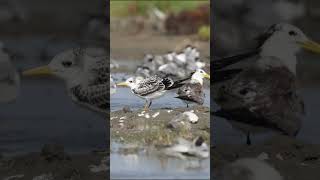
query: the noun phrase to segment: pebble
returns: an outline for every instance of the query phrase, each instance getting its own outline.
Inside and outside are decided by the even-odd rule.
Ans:
[[[161,112],[157,112],[153,114],[152,117],[153,118],[157,117],[160,113]]]
[[[125,113],[127,113],[132,112],[129,106],[128,107],[127,105],[123,107],[124,114]]]
[[[183,115],[185,115],[190,123],[197,123],[199,118],[198,117],[196,114],[191,111],[186,111],[188,112],[184,112]]]
[[[112,120],[118,118],[117,116],[115,116],[113,117],[109,118]]]
[[[128,118],[125,116],[122,117],[120,117],[120,120],[124,120]]]
[[[151,116],[147,113],[145,116],[145,118],[149,119],[150,117]]]

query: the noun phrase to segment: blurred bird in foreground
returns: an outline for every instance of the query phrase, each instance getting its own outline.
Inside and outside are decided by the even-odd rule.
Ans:
[[[244,65],[241,71],[228,81],[218,82],[213,85],[214,95],[213,100],[222,108],[212,114],[227,119],[235,127],[246,133],[247,137],[247,145],[251,144],[250,134],[254,132],[263,132],[267,130],[272,130],[290,136],[296,136],[301,128],[301,121],[305,113],[303,100],[298,91],[296,74],[297,54],[301,48],[312,51],[316,53],[320,53],[320,45],[307,37],[301,30],[294,26],[289,24],[280,23],[272,26],[263,34],[259,38],[259,47],[251,52],[228,58],[230,64],[222,65],[220,69],[225,69],[234,63],[247,60],[252,60],[251,63]]]
[[[98,112],[104,113],[108,113],[109,103],[109,92],[110,88],[108,82],[110,77],[108,77],[109,68],[109,64],[107,64],[107,57],[103,56],[93,56],[85,51],[88,49],[80,48],[75,48],[70,50],[67,50],[55,56],[52,60],[48,65],[24,71],[23,74],[25,76],[33,76],[46,75],[55,76],[64,80],[68,94],[74,102],[85,107]]]

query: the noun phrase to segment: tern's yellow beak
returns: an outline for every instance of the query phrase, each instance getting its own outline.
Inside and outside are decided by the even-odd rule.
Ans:
[[[319,53],[320,55],[320,44],[313,41],[308,41],[304,42],[301,42],[299,43],[303,48],[313,52],[315,53]]]
[[[24,76],[35,76],[48,75],[52,75],[53,73],[51,69],[47,66],[43,66],[35,68],[29,70],[23,71],[22,74]]]
[[[117,86],[126,86],[127,88],[128,84],[127,82],[120,82],[122,83],[118,83]]]
[[[204,78],[210,79],[210,75],[206,73],[204,73]]]

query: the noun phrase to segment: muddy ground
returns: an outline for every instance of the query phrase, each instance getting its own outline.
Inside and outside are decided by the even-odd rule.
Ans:
[[[244,145],[229,145],[231,144],[218,145],[211,148],[211,156],[213,164],[211,164],[211,167],[215,172],[224,166],[226,163],[231,162],[239,158],[245,158],[249,157],[252,158],[261,157],[265,157],[265,161],[267,162],[278,170],[285,180],[318,180],[320,176],[320,145],[307,144],[293,138],[285,136],[274,136],[274,137],[261,144],[254,144],[250,146]]]
[[[51,152],[44,152],[47,150],[43,150],[40,152],[30,153],[13,157],[4,157],[0,158],[0,179],[5,180],[52,180],[56,179],[63,180],[61,179],[70,180],[82,180],[87,179],[102,180],[106,179],[109,168],[106,164],[109,164],[109,159],[106,153],[93,152],[86,154],[77,154],[70,155],[59,150],[54,150]]]
[[[209,145],[210,139],[210,126],[209,111],[210,111],[208,107],[197,106],[192,108],[160,109],[153,109],[146,112],[142,110],[133,111],[123,110],[116,111],[111,113],[110,118],[111,133],[111,137],[113,141],[117,141],[125,143],[133,143],[142,145],[147,146],[166,145],[170,145],[179,137],[186,138],[184,139],[192,140],[201,135]],[[181,113],[186,111],[190,111],[194,109],[194,113],[199,117],[198,123],[191,123],[184,119],[180,122],[176,122],[172,121],[172,120],[177,118]]]

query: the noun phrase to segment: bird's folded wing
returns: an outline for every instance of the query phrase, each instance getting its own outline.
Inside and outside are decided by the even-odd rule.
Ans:
[[[296,87],[295,76],[288,70],[282,67],[278,67],[263,71],[256,68],[250,68],[244,71],[216,91],[216,102],[220,105],[222,110],[232,116],[233,120],[246,122],[249,121],[256,121],[255,124],[261,124],[272,125],[282,130],[288,134],[293,134],[300,128],[300,119],[303,112],[303,103],[296,92]]]
[[[140,82],[137,88],[132,89],[133,92],[138,95],[142,96],[146,96],[155,92],[164,90],[165,89],[165,85],[163,84],[162,79],[156,76],[154,76],[147,78]]]
[[[246,60],[255,56],[257,56],[260,51],[259,49],[254,49],[249,51],[240,53],[230,56],[217,59],[212,61],[213,70],[220,70],[225,68],[231,65],[238,63],[238,62]]]
[[[195,102],[199,104],[203,104],[204,102],[204,94],[202,85],[199,83],[187,83],[178,89],[177,94],[179,96],[175,97],[178,98],[182,100],[190,101],[191,102]]]
[[[79,85],[72,88],[71,90],[71,94],[75,102],[85,106],[93,110],[100,112],[107,113],[109,110],[109,87],[105,84],[99,84],[101,85],[87,86],[87,87]]]
[[[90,85],[94,85],[107,84],[109,80],[108,71],[109,73],[109,67],[106,60],[102,56],[101,58],[95,59],[95,63],[86,69],[86,74],[88,78],[88,84]]]

